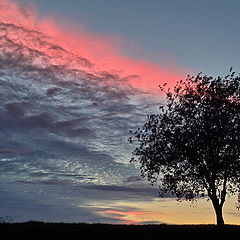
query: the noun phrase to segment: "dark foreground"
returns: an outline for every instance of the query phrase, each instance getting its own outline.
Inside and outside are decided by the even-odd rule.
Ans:
[[[240,235],[240,226],[232,225],[227,225],[221,228],[214,225],[164,225],[166,224],[158,225],[121,225],[99,224],[78,224],[56,223],[32,222],[27,222],[25,223],[6,223],[0,224],[0,230],[1,236],[6,236],[6,240],[13,235],[15,240],[19,238],[24,239],[41,239],[42,236],[45,239],[55,239],[62,237],[69,239],[90,239],[90,237],[94,237],[98,239],[111,238],[131,237],[143,239],[154,237],[157,237],[163,239],[173,239],[171,238],[188,239],[198,237],[220,237],[221,240],[223,237],[234,238]]]

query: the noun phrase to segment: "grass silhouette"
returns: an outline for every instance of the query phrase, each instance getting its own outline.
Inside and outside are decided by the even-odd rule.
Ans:
[[[38,239],[45,238],[49,239],[51,238],[55,239],[59,237],[66,237],[70,239],[77,237],[87,239],[91,237],[98,238],[118,237],[119,239],[123,237],[146,238],[155,237],[169,239],[173,238],[188,239],[196,237],[220,237],[220,239],[224,237],[235,237],[240,234],[240,226],[236,225],[226,225],[220,228],[215,225],[169,225],[165,224],[155,225],[122,225],[104,224],[70,223],[50,223],[30,221],[31,222],[17,223],[4,223],[0,224],[0,231],[3,236],[9,236],[7,237],[15,236],[15,238],[32,239],[36,238]]]

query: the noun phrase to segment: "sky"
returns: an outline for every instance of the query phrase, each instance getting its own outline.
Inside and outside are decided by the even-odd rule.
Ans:
[[[68,1],[48,0],[31,0],[39,6],[42,13],[48,13],[66,19],[71,19],[77,24],[83,25],[93,32],[112,34],[125,40],[134,49],[128,50],[132,55],[136,55],[165,64],[167,58],[167,63],[172,61],[181,65],[189,68],[196,72],[202,72],[208,74],[219,75],[226,74],[230,67],[239,68],[238,58],[240,51],[238,47],[239,31],[238,32],[239,22],[238,10],[240,4],[238,0],[225,1],[223,0],[204,0],[200,1],[192,0],[171,0],[167,1],[159,0],[152,0],[148,1],[142,0],[121,1],[111,0],[72,0]]]
[[[205,199],[192,203],[185,202],[179,203],[172,197],[163,199],[158,197],[159,187],[150,185],[146,180],[141,178],[138,164],[129,162],[135,146],[128,143],[129,131],[142,126],[148,114],[156,113],[159,105],[164,104],[164,98],[157,86],[166,82],[170,86],[190,74],[201,72],[214,75],[225,75],[232,65],[237,72],[239,65],[237,58],[239,54],[238,39],[239,5],[238,1],[186,1],[134,0],[128,1],[100,0],[70,0],[66,1],[54,0],[28,0],[14,1],[0,0],[0,172],[0,216],[10,216],[16,221],[25,221],[32,220],[62,222],[90,222],[140,224],[151,223],[169,223],[176,224],[199,223],[213,223],[215,218],[211,203]],[[228,199],[224,209],[225,222],[239,224],[240,212],[235,209],[234,197]]]

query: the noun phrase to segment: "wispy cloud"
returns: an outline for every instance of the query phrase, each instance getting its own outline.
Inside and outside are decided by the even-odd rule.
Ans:
[[[141,196],[150,197],[153,191],[146,188],[137,188],[139,179],[135,177],[139,174],[138,169],[129,163],[132,147],[127,144],[128,131],[142,124],[147,113],[155,110],[160,100],[153,96],[152,89],[157,89],[159,82],[166,81],[174,82],[181,76],[182,72],[178,66],[174,72],[143,59],[134,60],[121,54],[121,49],[113,37],[91,33],[86,30],[73,29],[70,31],[57,25],[55,20],[38,16],[32,5],[29,9],[23,7],[15,1],[0,0],[0,143],[0,160],[1,164],[0,177],[6,200],[1,205],[6,211],[13,207],[16,215],[26,213],[29,219],[30,211],[37,213],[33,217],[43,217],[42,212],[43,207],[53,208],[55,200],[66,207],[66,211],[73,213],[73,206],[77,206],[76,199],[81,199],[74,191],[79,191],[87,196],[79,202],[84,205],[89,198],[94,199],[100,192],[121,198],[134,199]],[[101,215],[93,213],[90,208],[82,208],[77,212],[84,215],[86,221],[94,221]],[[113,210],[108,210],[105,220],[114,221],[118,213]],[[56,218],[59,210],[59,220],[64,214],[60,207],[50,211]],[[24,206],[18,202],[26,201]],[[46,218],[51,219],[50,214]]]
[[[93,74],[99,78],[104,73],[104,81],[111,82],[115,85],[119,82],[124,82],[142,90],[157,89],[159,84],[168,81],[170,84],[177,80],[186,73],[186,69],[179,66],[171,67],[171,70],[156,63],[140,59],[132,59],[121,54],[121,49],[124,45],[123,41],[118,41],[114,36],[92,33],[86,29],[80,28],[76,26],[72,27],[60,20],[54,20],[53,18],[40,16],[36,13],[36,7],[32,7],[27,9],[16,3],[11,1],[1,0],[1,13],[0,21],[2,22],[1,27],[1,42],[7,42],[13,48],[8,50],[9,54],[14,48],[14,55],[18,57],[20,48],[24,49],[25,56],[35,56],[34,62],[39,65],[45,65],[49,64],[58,65],[66,65],[72,69],[85,70],[89,73]],[[61,26],[55,22],[61,22]]]

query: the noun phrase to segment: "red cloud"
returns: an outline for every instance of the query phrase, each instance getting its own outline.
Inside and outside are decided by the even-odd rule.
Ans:
[[[57,20],[49,17],[38,17],[36,8],[32,6],[24,9],[19,3],[7,0],[0,0],[0,22],[10,24],[21,27],[30,31],[35,38],[29,38],[25,33],[24,37],[16,36],[15,41],[38,52],[44,53],[44,57],[38,58],[39,64],[44,64],[44,62],[49,61],[54,65],[64,65],[70,68],[85,71],[96,76],[101,75],[105,72],[118,75],[123,79],[122,84],[127,84],[144,91],[157,90],[160,83],[168,82],[170,86],[183,77],[186,73],[186,69],[176,66],[170,70],[156,63],[142,59],[134,59],[121,54],[121,45],[117,39],[112,36],[91,33],[85,29],[74,27],[69,31],[69,26],[61,24],[57,24]],[[45,36],[40,36],[42,32]],[[42,39],[38,42],[38,37]],[[114,84],[114,78],[111,83]]]
[[[156,222],[164,216],[162,215],[170,214],[168,213],[163,213],[150,211],[138,210],[140,211],[132,210],[128,211],[112,210],[106,210],[101,213],[103,216],[113,218],[121,221],[122,223],[127,224],[140,224],[145,222],[146,221],[151,221]]]

